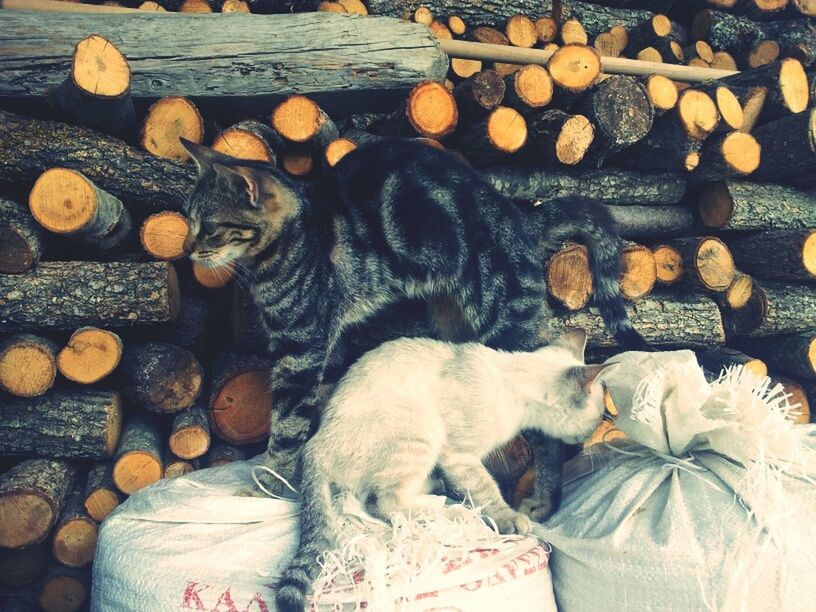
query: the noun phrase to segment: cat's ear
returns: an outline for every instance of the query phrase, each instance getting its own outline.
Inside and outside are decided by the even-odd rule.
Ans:
[[[565,348],[578,359],[583,361],[587,339],[587,332],[582,328],[571,328],[552,343]]]
[[[198,176],[203,176],[208,171],[212,164],[215,154],[211,149],[205,146],[180,137],[179,140],[182,145],[187,151],[195,163],[198,171]]]
[[[583,390],[588,393],[591,391],[592,386],[595,381],[602,373],[607,372],[619,365],[618,363],[613,363],[609,364],[587,365],[572,368],[571,374],[576,377]]]
[[[226,166],[216,162],[212,164],[218,175],[231,182],[236,188],[245,190],[250,203],[254,207],[258,208],[260,200],[260,189],[261,181],[256,175],[253,169],[242,166]]]

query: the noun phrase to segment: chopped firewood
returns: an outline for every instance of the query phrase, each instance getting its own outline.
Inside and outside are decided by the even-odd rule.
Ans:
[[[90,573],[88,568],[71,568],[55,564],[48,572],[46,576],[39,585],[39,594],[37,600],[39,607],[46,612],[74,612],[81,609],[88,599],[91,589]]]
[[[669,36],[672,30],[672,24],[670,20],[667,16],[661,14],[657,14],[635,27],[627,29],[628,39],[628,45],[633,49],[641,49],[652,46],[657,42]]]
[[[708,227],[724,230],[746,231],[751,230],[788,229],[816,227],[816,198],[811,194],[779,185],[753,183],[728,180],[707,185],[701,191],[697,201],[698,212],[702,223]]]
[[[368,10],[365,5],[361,0],[336,0],[344,7],[348,13],[354,14],[365,15],[369,15]]]
[[[157,423],[140,416],[132,416],[125,425],[114,463],[112,475],[114,482],[121,493],[129,495],[144,487],[161,479],[163,473],[161,437]]]
[[[184,138],[195,143],[202,143],[204,136],[204,122],[196,106],[187,98],[176,96],[170,96],[161,99],[153,104],[148,110],[142,126],[140,137],[140,146],[149,152],[159,157],[180,161],[190,160],[190,155],[180,142],[179,138]]]
[[[752,277],[735,268],[733,278],[730,285],[724,290],[715,293],[713,297],[721,307],[721,310],[736,310],[747,306],[753,294],[754,286],[754,282]]]
[[[51,560],[51,547],[48,539],[38,544],[18,549],[0,549],[0,586],[7,587],[14,587],[32,584],[41,579],[45,574]]]
[[[615,25],[609,29],[609,33],[617,40],[619,47],[622,52],[628,48],[629,42],[628,30],[624,26],[620,25]]]
[[[746,52],[737,56],[740,66],[745,70],[755,68],[769,64],[776,61],[780,56],[780,48],[777,42],[772,40],[762,40]]]
[[[242,461],[246,459],[246,455],[243,449],[237,446],[228,443],[218,439],[214,439],[211,447],[206,456],[206,462],[207,467],[216,467],[237,461]]]
[[[195,280],[203,287],[207,289],[219,289],[225,287],[231,282],[233,274],[233,268],[231,264],[221,266],[211,267],[202,265],[197,262],[193,262],[192,270]]]
[[[806,424],[810,423],[811,413],[811,404],[807,390],[803,383],[811,382],[804,380],[796,381],[777,375],[771,375],[771,384],[781,384],[784,392],[788,397],[789,405],[797,407],[789,414],[789,420],[796,424]]]
[[[523,116],[515,110],[509,107],[499,106],[490,113],[486,118],[467,127],[457,134],[457,143],[459,148],[474,165],[486,165],[492,163],[517,151],[523,147],[527,139],[527,124]]]
[[[737,310],[723,313],[725,323],[731,335],[748,337],[764,337],[798,333],[803,330],[816,329],[816,288],[811,286],[793,285],[763,281],[760,287],[756,286],[749,302],[745,307]]]
[[[752,135],[739,131],[733,131],[722,137],[711,138],[703,144],[699,164],[691,176],[694,181],[701,182],[708,182],[749,175],[759,167],[761,154],[761,147]]]
[[[329,143],[324,152],[324,158],[328,167],[334,167],[346,155],[357,148],[357,145],[352,141],[346,138],[339,138]]]
[[[601,57],[619,57],[621,53],[620,43],[617,38],[607,31],[597,36],[593,43],[593,47],[597,50]]]
[[[123,380],[122,390],[126,398],[135,406],[163,414],[174,414],[191,407],[201,393],[203,385],[203,371],[199,362],[193,354],[181,347],[159,342],[146,342],[127,348],[122,358],[120,369]]]
[[[143,222],[140,232],[140,241],[145,252],[157,259],[164,260],[173,260],[181,258],[185,255],[183,247],[185,238],[188,232],[188,224],[186,218],[178,212],[170,211],[164,211],[150,216]]]
[[[581,162],[593,141],[595,131],[591,122],[584,115],[572,115],[556,109],[550,109],[530,117],[528,121],[528,137],[527,142],[522,152],[525,158],[535,163],[551,163],[556,162],[568,165],[574,165]]]
[[[435,38],[440,39],[445,39],[450,40],[454,37],[451,32],[445,24],[439,21],[435,20],[428,26]]]
[[[417,134],[430,138],[440,139],[451,133],[457,125],[459,114],[456,102],[453,95],[440,83],[428,81],[418,84],[412,89],[406,102],[395,111],[383,127],[382,134],[396,136]]]
[[[84,487],[77,483],[65,503],[53,534],[52,549],[54,558],[63,565],[70,567],[83,567],[89,565],[94,557],[98,534],[98,527],[95,521],[84,511]]]
[[[293,95],[276,107],[272,114],[271,121],[273,127],[277,133],[290,142],[301,144],[307,143],[316,150],[322,150],[333,140],[340,136],[337,128],[328,116],[313,100],[301,95]]]
[[[508,20],[505,27],[505,33],[511,45],[521,47],[532,48],[537,41],[538,36],[535,24],[532,19],[524,15],[515,15]]]
[[[621,273],[619,281],[621,294],[625,299],[634,300],[650,294],[656,282],[656,261],[650,248],[638,244],[630,243],[623,247],[621,254]]]
[[[451,73],[460,79],[466,79],[472,76],[482,70],[483,64],[481,60],[466,59],[458,58],[451,58],[450,63],[450,67]]]
[[[758,180],[770,180],[774,181],[795,179],[798,184],[811,187],[816,185],[816,109],[811,109],[756,128],[752,132],[762,150],[762,157],[759,167],[753,176]]]
[[[584,28],[578,20],[574,19],[569,19],[562,23],[559,32],[559,37],[563,45],[572,44],[577,44],[584,45],[588,44],[588,35]]]
[[[18,397],[34,397],[42,395],[53,386],[57,370],[56,361],[57,345],[51,340],[30,334],[18,334],[10,337],[0,343],[0,389]]]
[[[177,456],[183,459],[194,459],[205,455],[210,447],[210,430],[207,409],[203,402],[198,402],[188,409],[177,414],[173,421],[171,434],[169,440],[169,448]]]
[[[315,164],[315,159],[313,153],[303,148],[295,147],[287,150],[282,159],[282,166],[291,175],[297,177],[305,177],[310,174]],[[231,272],[226,275],[224,284],[229,281],[227,277],[231,276]],[[211,288],[223,287],[223,284],[215,284]],[[209,286],[206,281],[198,280],[205,286]]]
[[[99,522],[103,521],[122,501],[122,495],[114,484],[112,471],[113,463],[102,463],[94,466],[89,470],[85,492],[84,508],[90,517]]]
[[[535,21],[535,25],[538,41],[544,44],[553,42],[556,38],[558,31],[558,23],[552,17],[544,16],[539,18]]]
[[[179,7],[178,12],[183,13],[212,13],[213,11],[207,0],[183,0]]]
[[[647,94],[654,108],[656,115],[662,115],[674,108],[678,100],[678,92],[673,82],[668,78],[661,75],[651,75],[645,78],[643,82],[646,88]]]
[[[547,288],[550,295],[569,310],[578,310],[586,306],[589,301],[593,288],[587,248],[583,245],[572,243],[566,245],[547,260],[546,271]]]
[[[466,32],[466,25],[462,18],[456,15],[452,15],[448,17],[447,25],[449,29],[453,34],[457,36],[463,36]]]
[[[710,63],[712,68],[735,71],[738,69],[736,61],[731,54],[726,51],[717,51],[713,53],[713,57]]]
[[[268,436],[273,405],[273,399],[269,386],[269,378],[273,365],[268,358],[255,355],[242,355],[235,353],[225,353],[217,358],[213,366],[210,400],[210,419],[213,430],[220,438],[234,444],[242,444],[261,441]]]
[[[486,115],[502,103],[507,89],[505,82],[494,70],[482,70],[461,82],[453,91],[458,114],[464,119],[472,119],[482,117]]]
[[[731,235],[726,241],[738,266],[762,278],[777,280],[800,280],[811,281],[816,280],[816,229],[794,229],[792,230],[774,230],[744,235]]]
[[[509,39],[502,33],[491,27],[480,26],[474,29],[470,33],[470,35],[474,41],[485,44],[510,45]]]
[[[683,277],[685,270],[683,264],[683,258],[679,250],[671,245],[662,244],[654,247],[653,252],[655,258],[656,270],[656,280],[662,284],[667,285],[671,285],[677,282]]]
[[[759,378],[764,378],[768,373],[768,369],[766,363],[762,360],[729,347],[720,347],[697,352],[698,363],[713,374],[718,376],[721,372],[727,368],[738,365],[742,366],[748,371],[754,374]]]
[[[82,384],[91,384],[100,381],[114,371],[120,361],[123,350],[123,344],[118,335],[110,331],[94,327],[81,327],[72,334],[67,343],[60,351],[56,359],[56,364],[61,374],[69,380]]]
[[[0,273],[9,274],[26,272],[38,263],[43,253],[45,242],[45,233],[42,228],[33,218],[29,210],[15,202],[0,197]]]
[[[413,15],[413,19],[416,23],[420,23],[424,25],[430,25],[434,18],[434,16],[431,10],[425,6],[421,6],[416,9]]]
[[[277,153],[284,148],[283,140],[272,128],[257,121],[247,120],[234,125],[221,132],[213,142],[212,149],[235,158],[262,161],[275,164],[277,159]]]
[[[547,106],[553,98],[553,84],[552,79],[546,69],[541,66],[531,64],[524,66],[505,79],[505,92],[503,98],[500,102],[505,106],[509,106],[523,113],[529,112]]]
[[[221,13],[251,13],[250,8],[248,3],[244,0],[224,0],[221,6]]]
[[[561,47],[554,53],[549,62],[547,67],[554,83],[568,92],[575,93],[587,90],[598,81],[601,71],[601,61],[600,56],[594,48],[577,44],[569,44]]]
[[[188,460],[180,458],[175,455],[168,449],[166,449],[163,458],[163,471],[162,478],[168,479],[180,477],[192,472],[198,469],[198,462],[194,460]]]
[[[724,242],[718,238],[710,236],[674,239],[666,242],[680,253],[686,273],[682,280],[693,287],[707,291],[724,291],[731,285],[735,272],[733,257]]]
[[[735,345],[743,350],[756,355],[772,365],[774,370],[795,376],[800,376],[811,379],[816,379],[816,333],[811,331],[802,333],[757,339],[734,339]]]

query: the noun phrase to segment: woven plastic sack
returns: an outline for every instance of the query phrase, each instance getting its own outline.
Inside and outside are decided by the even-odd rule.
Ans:
[[[276,579],[291,560],[299,537],[296,503],[278,500],[235,496],[236,492],[252,484],[252,462],[238,462],[171,480],[161,481],[136,493],[106,519],[101,529],[94,566],[91,609],[95,611],[127,610],[142,611],[205,610],[223,612],[269,612],[275,610],[274,593]],[[549,548],[534,538],[500,537],[485,528],[488,545],[451,557],[418,576],[408,592],[395,593],[392,606],[367,606],[368,610],[462,611],[501,610],[556,611],[548,565]],[[349,589],[340,588],[323,595],[318,610],[354,610],[358,597]]]
[[[536,533],[553,545],[551,564],[557,603],[561,612],[656,610],[780,611],[791,612],[816,610],[816,484],[816,441],[814,425],[793,425],[786,417],[792,409],[780,387],[772,388],[768,379],[760,381],[739,367],[723,374],[717,382],[708,384],[691,351],[662,353],[627,353],[609,360],[622,363],[605,382],[620,413],[615,424],[631,441],[591,447],[566,466],[562,508]]]

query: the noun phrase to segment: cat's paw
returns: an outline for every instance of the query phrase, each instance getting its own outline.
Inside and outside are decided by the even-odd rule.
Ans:
[[[549,518],[554,513],[555,509],[554,504],[548,500],[538,500],[534,498],[526,498],[521,503],[519,507],[519,511],[534,521],[539,522],[543,522]]]
[[[491,516],[497,527],[500,534],[517,534],[524,535],[533,530],[533,524],[529,517],[519,512],[510,509],[509,511]]]

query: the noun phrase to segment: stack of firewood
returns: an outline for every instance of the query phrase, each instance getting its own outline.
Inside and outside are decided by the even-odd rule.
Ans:
[[[471,59],[442,60],[432,37],[417,24],[323,16],[200,18],[161,16],[66,15],[53,22],[53,41],[27,35],[44,14],[0,11],[5,36],[20,43],[0,48],[0,249],[0,579],[0,588],[16,587],[19,597],[35,597],[45,609],[75,609],[85,600],[99,523],[128,495],[153,482],[248,456],[263,448],[275,402],[266,385],[270,367],[260,321],[239,269],[208,269],[189,264],[181,249],[188,225],[180,210],[196,174],[179,136],[236,157],[266,161],[305,181],[321,181],[348,152],[382,137],[415,138],[465,159],[502,193],[525,206],[553,207],[575,197],[593,199],[613,216],[627,242],[621,258],[621,290],[637,328],[656,346],[693,348],[709,371],[739,363],[784,385],[808,421],[808,402],[816,402],[816,109],[812,110],[811,31],[799,15],[810,3],[739,0],[723,14],[724,0],[695,3],[706,10],[693,17],[660,2],[667,14],[566,2],[560,18],[538,13],[550,3],[508,2],[370,2],[371,13],[412,18],[442,39],[457,37],[503,47],[545,47],[551,59],[522,65]],[[542,333],[583,325],[599,357],[616,349],[591,304],[590,256],[583,244],[555,244],[544,265],[551,302],[559,314]],[[360,1],[308,2],[187,0],[154,4],[172,10],[276,11],[309,8],[338,12],[367,12]],[[689,61],[703,75],[690,84],[654,74],[637,77],[604,73],[605,58],[623,55],[655,62]],[[530,448],[519,438],[488,461],[501,484],[521,496],[529,486]],[[350,42],[351,63],[326,65],[324,82],[317,83],[326,53],[299,39],[285,44],[307,49],[287,56],[277,24],[327,29],[322,49]],[[174,28],[181,19],[202,19],[190,35],[190,61],[165,62],[153,39],[140,40],[140,28]],[[717,81],[704,79],[708,66],[747,69]],[[230,68],[200,50],[208,39]],[[273,46],[268,59],[253,59],[255,47]],[[108,35],[119,23],[123,37]]]

